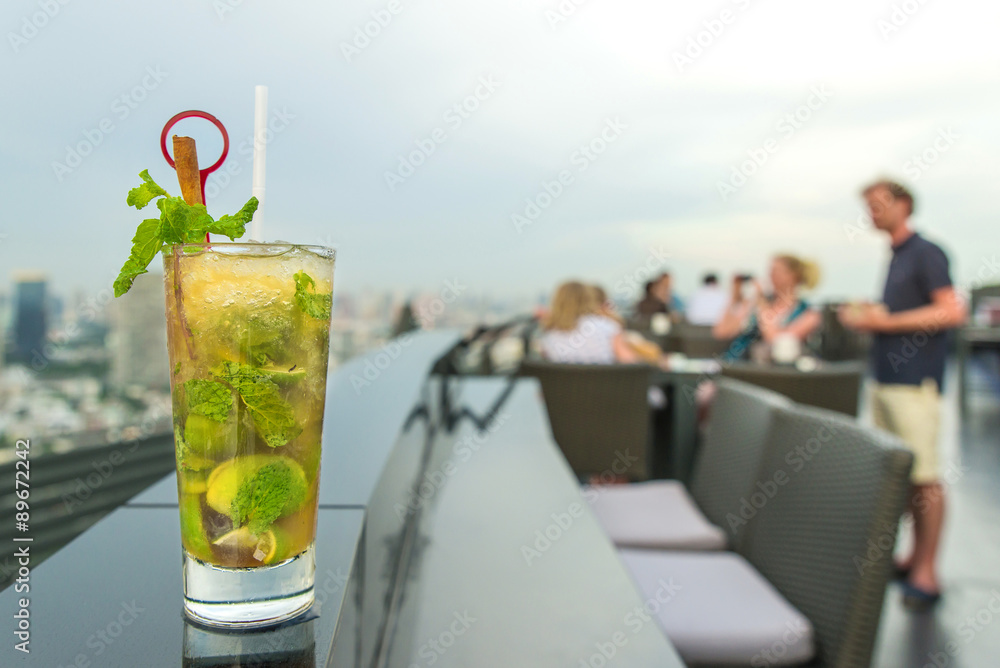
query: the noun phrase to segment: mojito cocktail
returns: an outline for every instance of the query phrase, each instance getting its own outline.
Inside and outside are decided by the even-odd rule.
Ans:
[[[295,244],[215,243],[207,244],[175,244],[164,250],[164,274],[182,543],[184,551],[185,607],[188,615],[212,625],[272,624],[304,610],[313,602],[314,544],[328,354],[334,254],[329,248]]]

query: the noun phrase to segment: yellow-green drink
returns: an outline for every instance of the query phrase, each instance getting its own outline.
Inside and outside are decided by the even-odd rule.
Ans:
[[[313,602],[314,546],[328,352],[334,254],[329,248],[284,244],[220,243],[174,244],[163,251],[182,545],[184,549],[185,607],[188,615],[212,625],[273,624],[303,611]]]

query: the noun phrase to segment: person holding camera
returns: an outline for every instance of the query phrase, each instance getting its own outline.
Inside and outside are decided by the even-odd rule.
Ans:
[[[725,362],[748,358],[752,346],[759,343],[770,344],[782,336],[791,336],[803,343],[821,324],[821,314],[799,295],[800,286],[811,290],[819,281],[819,269],[815,263],[790,254],[779,254],[772,259],[769,276],[773,292],[766,294],[758,280],[748,275],[734,276],[729,303],[723,315],[713,328],[713,335],[719,339],[734,339],[725,356]]]

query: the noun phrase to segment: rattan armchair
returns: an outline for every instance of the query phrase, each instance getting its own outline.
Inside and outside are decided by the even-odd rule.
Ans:
[[[539,379],[554,438],[575,473],[582,477],[611,472],[637,481],[648,478],[648,443],[650,435],[650,409],[647,397],[653,368],[643,365],[619,364],[611,365],[567,364],[527,360],[521,364],[520,374]]]
[[[861,362],[823,362],[818,369],[806,372],[800,371],[795,367],[737,362],[723,366],[722,375],[766,388],[784,395],[801,404],[822,408],[854,416],[858,414],[861,385],[865,370],[865,364]]]

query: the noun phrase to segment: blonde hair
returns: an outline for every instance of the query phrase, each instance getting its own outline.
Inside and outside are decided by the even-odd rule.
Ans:
[[[774,260],[783,262],[796,277],[796,284],[804,287],[807,289],[812,289],[817,286],[820,280],[820,269],[817,263],[789,253],[783,253],[775,256]]]
[[[617,311],[616,307],[609,299],[607,293],[602,286],[595,284],[586,287],[592,292],[596,308],[596,313],[604,316],[616,321],[620,325],[624,325],[624,320]]]
[[[597,297],[593,288],[577,281],[569,281],[559,286],[552,301],[551,311],[545,322],[545,328],[552,330],[571,331],[576,328],[579,318],[585,315],[596,314],[600,312],[600,305],[597,301]]]

